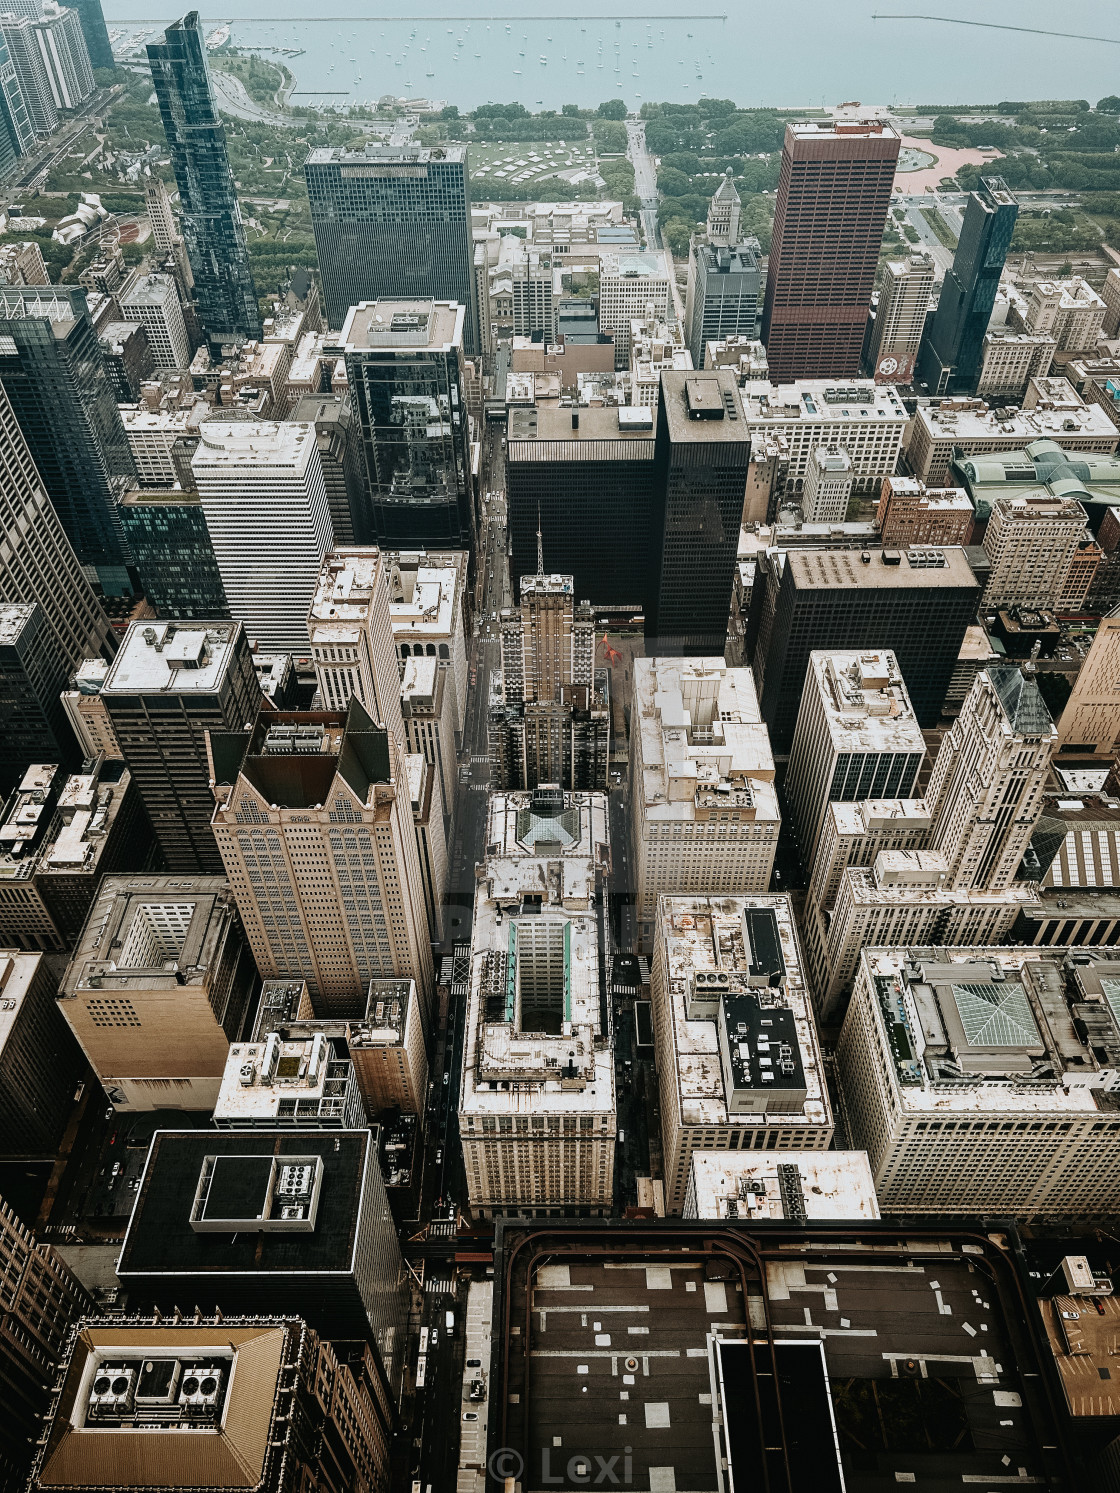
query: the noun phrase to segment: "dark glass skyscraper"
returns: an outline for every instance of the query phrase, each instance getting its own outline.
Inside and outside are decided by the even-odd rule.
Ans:
[[[96,333],[89,317],[84,289],[57,287],[1,287],[0,292],[0,377],[45,487],[81,564],[95,569],[103,589],[110,595],[130,590],[125,568],[126,552],[117,504],[126,487],[136,485],[135,467]]]
[[[166,29],[164,42],[147,47],[158,102],[180,196],[183,235],[193,276],[200,320],[207,336],[214,341],[227,336],[261,337],[262,326],[243,225],[228,157],[225,130],[214,102],[198,13],[193,12]]]
[[[71,0],[71,7],[77,11],[91,66],[95,68],[114,68],[113,55],[100,0]]]
[[[351,305],[380,298],[419,298],[457,301],[467,309],[463,349],[469,354],[479,351],[479,320],[475,285],[466,150],[461,147],[392,146],[370,143],[356,150],[324,148],[311,151],[305,169],[327,321],[331,329],[342,328]]]
[[[983,177],[977,190],[971,193],[963,216],[962,228],[951,270],[947,273],[935,317],[919,354],[919,376],[934,394],[974,391],[982,365],[983,343],[1016,222],[1019,205],[1001,177]]]
[[[13,60],[4,41],[0,37],[0,179],[6,178],[14,169],[20,157],[30,150],[36,139]]]

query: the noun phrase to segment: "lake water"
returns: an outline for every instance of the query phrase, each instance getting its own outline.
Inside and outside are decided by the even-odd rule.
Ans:
[[[585,0],[541,20],[522,0],[434,0],[424,16],[406,16],[400,0],[382,5],[380,17],[354,0],[321,0],[323,19],[307,19],[305,0],[242,0],[228,12],[217,13],[215,0],[203,0],[199,7],[208,32],[231,20],[233,44],[280,57],[297,76],[297,103],[362,103],[388,93],[440,98],[466,109],[487,101],[519,100],[531,109],[623,97],[631,109],[648,100],[692,101],[706,95],[731,98],[745,106],[812,106],[852,99],[881,104],[998,101],[1003,98],[1097,98],[1120,90],[1120,17],[1114,0],[1083,0],[1075,7],[1057,8],[1049,0],[928,0],[931,15],[998,26],[1075,32],[1095,40],[916,19],[874,19],[875,12],[909,14],[913,0],[717,0],[712,4],[663,3],[660,14],[613,6],[599,16]],[[159,25],[160,0],[103,0],[109,29],[124,23]],[[301,49],[296,58],[269,49]],[[163,25],[182,12],[164,14]]]

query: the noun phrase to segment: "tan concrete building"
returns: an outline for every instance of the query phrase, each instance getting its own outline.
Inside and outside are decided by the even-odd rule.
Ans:
[[[404,753],[403,758],[405,782],[412,813],[421,883],[423,888],[430,940],[434,943],[442,943],[444,928],[443,900],[447,890],[448,864],[447,837],[440,784],[435,768],[419,753]]]
[[[362,1097],[371,1117],[393,1108],[409,1114],[424,1114],[427,1099],[428,1067],[420,1002],[415,981],[370,981],[364,1017],[348,1022],[347,1043]]]
[[[951,399],[918,407],[911,421],[903,449],[913,475],[931,486],[943,486],[949,473],[949,464],[957,447],[968,456],[1021,450],[1042,438],[1053,440],[1063,450],[1113,454],[1120,439],[1120,433],[1103,409],[1094,404],[1081,410],[1049,409],[1043,404],[1017,414],[993,411],[983,399]]]
[[[665,896],[659,900],[652,977],[652,1011],[660,1100],[666,1213],[680,1215],[685,1209],[694,1152],[828,1150],[834,1130],[818,1040],[789,899],[782,896]]]
[[[403,756],[393,732],[375,724],[360,702],[352,697],[346,714],[262,712],[250,731],[211,737],[212,776],[218,801],[212,828],[261,974],[267,978],[306,979],[318,1017],[345,1015],[372,978],[413,978],[424,992],[433,989],[432,951]]]
[[[838,1220],[877,1219],[880,1215],[866,1152],[857,1151],[802,1151],[760,1155],[752,1151],[711,1153],[696,1151],[692,1154],[689,1182],[682,1217],[750,1222],[765,1219],[819,1219]]]
[[[122,759],[122,754],[113,725],[101,695],[101,689],[110,671],[110,664],[100,658],[88,658],[81,663],[70,678],[70,690],[62,692],[61,700],[80,747],[87,758],[93,758],[102,752],[107,758]]]
[[[1017,332],[1000,329],[987,332],[983,340],[983,359],[977,385],[977,395],[985,399],[1021,399],[1031,379],[1048,375],[1056,348],[1054,336],[1029,332]]]
[[[935,263],[929,253],[916,253],[901,261],[891,261],[886,264],[866,364],[876,382],[906,384],[912,381],[918,351],[924,329],[934,283]]]
[[[170,1107],[211,1112],[217,1099],[231,1041],[239,1035],[256,975],[229,885],[222,877],[112,876],[103,880],[60,987],[60,1009],[112,1104],[120,1110],[152,1110]]]
[[[326,710],[344,713],[351,698],[356,698],[375,722],[387,726],[400,744],[405,740],[400,704],[400,682],[394,659],[390,604],[390,566],[378,547],[351,547],[334,549],[326,556],[315,588],[307,624],[319,690]]]
[[[837,1052],[852,1144],[866,1150],[883,1213],[995,1213],[1029,1218],[1098,1215],[1112,1206],[1120,1157],[1120,1115],[1115,1102],[1120,1046],[1117,1018],[1120,968],[1104,950],[1084,950],[1068,968],[1061,956],[977,940],[970,947],[880,946],[864,950]],[[1092,1022],[1089,1038],[1076,1034],[1080,1022]]]
[[[821,446],[812,451],[807,465],[801,502],[801,509],[804,519],[810,523],[846,521],[853,480],[851,459],[841,446]]]
[[[1107,273],[1100,293],[1105,305],[1105,311],[1102,319],[1101,332],[1104,338],[1114,338],[1120,328],[1120,269],[1112,268]]]
[[[437,658],[417,656],[406,659],[400,686],[400,707],[402,711],[406,748],[409,753],[419,753],[431,765],[439,783],[441,801],[450,814],[453,805],[457,780],[456,712],[453,679],[449,670],[441,669]]]
[[[456,707],[456,729],[461,739],[465,721],[468,672],[466,641],[466,616],[469,603],[468,582],[468,556],[465,550],[416,551],[386,551],[385,557],[390,566],[390,608],[393,639],[401,675],[409,657],[436,657],[442,672],[449,673]]]
[[[833,907],[843,873],[849,867],[870,867],[881,850],[917,850],[927,847],[932,820],[926,800],[919,798],[871,799],[858,802],[828,802],[824,815],[813,861],[808,901],[812,908],[827,912]]]
[[[757,894],[769,889],[781,821],[768,733],[761,720],[751,670],[728,667],[720,657],[635,659],[630,744],[632,866],[640,947],[652,950],[658,897],[664,894],[706,893]]]
[[[894,472],[908,422],[907,414],[894,388],[861,379],[836,380],[804,379],[790,384],[752,384],[744,392],[744,411],[751,442],[775,433],[784,437],[789,453],[789,480],[794,494],[800,493],[812,453],[821,446],[840,445],[845,449],[852,463],[853,491],[858,495],[879,493],[883,478]]]
[[[811,655],[784,783],[784,798],[795,825],[802,864],[807,868],[813,865],[829,804],[870,799],[912,797],[925,756],[925,743],[893,651],[868,649],[839,652],[814,651]]]
[[[603,1217],[612,1213],[617,1109],[613,1047],[600,966],[605,931],[603,886],[610,864],[606,795],[543,788],[530,793],[496,793],[491,796],[486,837],[489,853],[477,873],[459,1110],[459,1125],[471,1212],[479,1216],[545,1216],[559,1212]]]
[[[1021,323],[1027,331],[1054,337],[1058,352],[1075,354],[1092,351],[1100,338],[1102,323],[1107,311],[1106,303],[1081,276],[1076,276],[1061,280],[1036,282],[1024,298],[1021,292],[1013,297],[1009,310],[1009,322]]]
[[[1070,569],[1086,532],[1087,515],[1081,504],[1075,498],[1044,494],[993,498],[983,546],[991,567],[982,598],[983,606],[989,609],[1012,606],[1053,609],[1067,586]]]
[[[1120,616],[1114,614],[1101,619],[1092,644],[1078,674],[1057,726],[1057,753],[1097,754],[1106,760],[1114,756],[1120,736]]]
[[[884,547],[908,548],[912,546],[961,546],[970,544],[974,520],[973,508],[966,492],[958,487],[931,488],[917,478],[892,476],[884,478],[876,519]]]

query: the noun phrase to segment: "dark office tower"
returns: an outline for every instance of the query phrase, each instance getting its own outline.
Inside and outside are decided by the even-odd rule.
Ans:
[[[194,281],[194,291],[203,330],[212,342],[231,337],[260,338],[262,325],[250,267],[242,218],[227,153],[225,130],[214,102],[198,14],[193,12],[166,29],[164,42],[147,45],[154,85],[180,196],[182,232]]]
[[[351,305],[380,298],[452,300],[467,308],[463,345],[468,355],[480,351],[466,147],[367,144],[357,149],[323,148],[311,151],[305,169],[328,327],[341,328]]]
[[[51,1247],[39,1243],[5,1203],[0,1200],[0,1398],[6,1411],[0,1419],[0,1486],[10,1490],[24,1487],[55,1381],[56,1365],[65,1352],[70,1331],[76,1318],[93,1307],[91,1298]]]
[[[975,391],[983,360],[983,344],[1018,213],[1018,204],[1001,177],[982,177],[978,189],[970,194],[963,216],[962,228],[951,270],[946,275],[936,313],[919,354],[919,376],[933,394]]]
[[[838,120],[830,124],[796,123],[786,127],[767,281],[762,332],[773,382],[781,384],[799,378],[857,376],[878,258],[900,146],[900,135],[882,120]]]
[[[135,467],[95,329],[88,314],[85,291],[76,287],[0,287],[0,377],[40,476],[82,566],[93,569],[106,595],[130,592],[118,501],[126,487],[135,484]]]
[[[164,491],[133,491],[121,501],[121,520],[143,591],[158,617],[176,619],[229,617],[229,609],[199,495],[196,491],[175,489]]]
[[[465,306],[454,302],[425,300],[361,302],[349,308],[340,340],[344,352],[350,393],[361,428],[374,534],[370,537],[379,545],[395,548],[412,546],[474,548],[474,499],[463,361]]]
[[[115,66],[110,42],[100,0],[74,0],[73,7],[77,12],[91,67],[111,69]]]
[[[59,695],[66,681],[60,683],[54,641],[46,625],[42,609],[37,603],[0,603],[0,793],[6,794],[14,788],[30,765],[45,763],[76,765],[78,749]]]
[[[747,637],[761,710],[775,753],[789,752],[812,651],[888,649],[894,652],[920,727],[936,726],[967,627],[974,622],[982,588],[960,547],[899,551],[790,550],[760,557],[752,598]]]
[[[12,56],[0,33],[0,180],[6,179],[14,169],[20,159],[35,144],[35,133]]]
[[[214,810],[206,739],[208,731],[240,731],[257,717],[262,701],[251,652],[240,623],[225,621],[183,623],[145,622],[131,624],[100,694],[151,823],[169,872],[222,874],[223,866],[210,825]]]
[[[756,240],[749,244],[725,245],[694,243],[690,252],[685,321],[685,336],[695,370],[703,369],[708,342],[733,336],[756,337],[760,292],[760,278]]]
[[[156,366],[145,327],[140,322],[114,321],[104,326],[99,335],[107,375],[111,382],[118,403],[136,403],[140,401],[142,383],[154,374]]]
[[[656,638],[659,652],[722,655],[724,650],[750,454],[750,442],[734,370],[722,369],[701,373],[662,373],[654,459],[654,482],[662,517],[659,579],[653,616],[647,619],[647,635]]]
[[[290,421],[314,423],[334,536],[336,545],[365,544],[371,540],[374,532],[362,445],[361,427],[348,394],[303,394],[288,415]]]
[[[542,408],[511,410],[507,430],[507,491],[510,535],[512,541],[511,578],[537,573],[537,529],[541,530],[544,552],[550,566],[574,577],[574,596],[589,600],[598,609],[618,612],[631,607],[635,615],[651,616],[655,606],[659,572],[661,520],[654,501],[654,433],[652,409],[642,407]]]

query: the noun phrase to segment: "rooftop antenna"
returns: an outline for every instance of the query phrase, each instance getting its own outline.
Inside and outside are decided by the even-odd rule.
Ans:
[[[538,576],[544,576],[543,559],[543,542],[541,528],[541,519],[540,504],[538,504],[537,554],[537,572]]]

